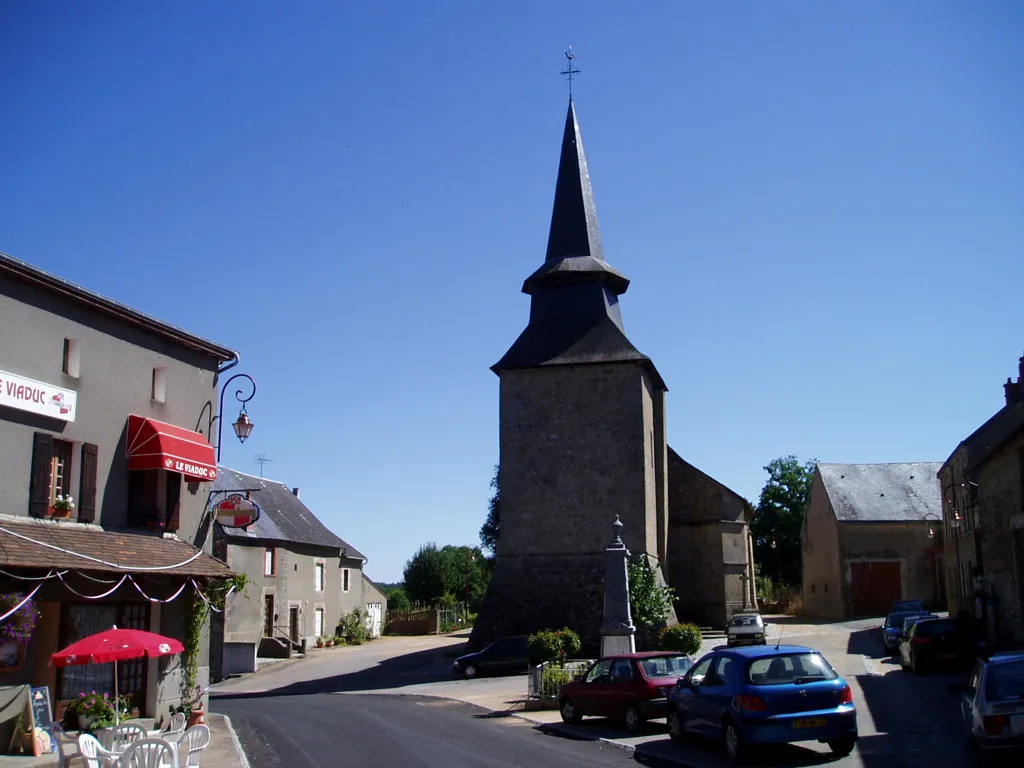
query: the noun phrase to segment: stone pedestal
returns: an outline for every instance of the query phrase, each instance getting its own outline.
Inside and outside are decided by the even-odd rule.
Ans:
[[[630,554],[621,538],[622,524],[617,515],[613,524],[613,539],[605,551],[604,608],[601,629],[601,654],[606,655],[617,653],[629,653],[635,651],[635,629],[631,617],[628,570],[628,561]]]

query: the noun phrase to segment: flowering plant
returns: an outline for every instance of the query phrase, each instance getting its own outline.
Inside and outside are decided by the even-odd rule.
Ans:
[[[67,495],[57,495],[52,505],[56,509],[69,512],[75,510],[75,505],[73,497],[69,494]]]
[[[34,600],[30,599],[23,604],[19,610],[0,623],[0,640],[23,642],[28,642],[31,638],[39,618],[39,612]],[[24,600],[24,595],[17,593],[5,593],[0,595],[0,615],[5,614]]]
[[[108,692],[100,693],[93,691],[89,694],[82,692],[73,705],[75,713],[89,720],[91,727],[96,728],[110,727],[115,721],[115,701]],[[129,716],[131,707],[130,701],[127,696],[121,696],[118,700],[119,717],[124,720]]]

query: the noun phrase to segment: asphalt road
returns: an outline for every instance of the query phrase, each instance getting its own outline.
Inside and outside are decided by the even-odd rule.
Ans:
[[[342,766],[413,768],[481,768],[517,766],[573,768],[637,765],[632,754],[620,748],[593,741],[577,741],[547,733],[536,726],[519,719],[492,714],[471,705],[423,697],[401,696],[312,694],[301,696],[235,698],[218,702],[217,709],[230,716],[253,768],[332,768]],[[651,766],[670,765],[653,758],[643,762]]]

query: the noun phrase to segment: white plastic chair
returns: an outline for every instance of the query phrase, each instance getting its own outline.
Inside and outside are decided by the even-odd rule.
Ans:
[[[117,768],[178,768],[178,754],[176,745],[166,739],[154,738],[137,740],[118,756]]]
[[[68,737],[66,732],[59,722],[53,721],[44,727],[43,730],[48,732],[52,735],[57,747],[58,768],[67,768],[69,761],[80,756],[80,752],[78,750],[77,741]],[[73,748],[70,752],[64,752],[67,747]]]
[[[78,736],[78,749],[81,756],[88,768],[111,768],[118,764],[119,755],[106,749],[95,737],[87,733],[83,733]]]
[[[123,723],[110,731],[105,740],[105,747],[109,750],[117,753],[122,752],[131,744],[140,739],[147,738],[148,734],[147,730],[137,723]]]
[[[185,730],[187,721],[184,713],[179,712],[172,715],[168,724],[160,733],[159,738],[166,738],[171,741],[178,741]]]
[[[208,726],[199,724],[187,729],[181,738],[178,745],[179,755],[179,768],[198,768],[202,751],[208,747],[211,741],[211,732]],[[185,757],[181,759],[183,752]]]

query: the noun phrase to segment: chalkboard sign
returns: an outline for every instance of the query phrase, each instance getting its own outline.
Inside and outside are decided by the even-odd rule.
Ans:
[[[33,720],[36,727],[45,728],[49,726],[53,721],[53,714],[49,688],[45,686],[31,689],[31,705]]]

